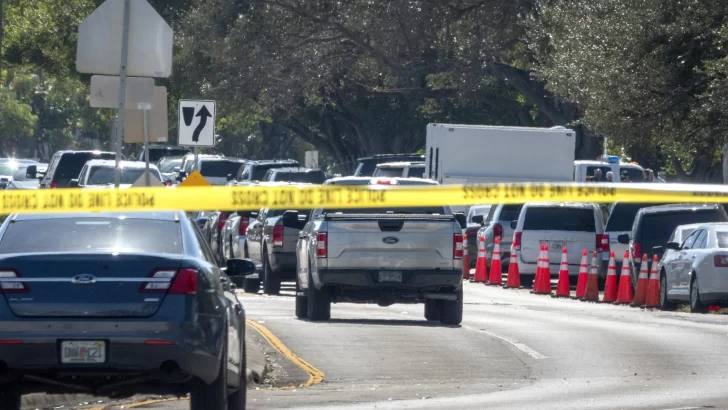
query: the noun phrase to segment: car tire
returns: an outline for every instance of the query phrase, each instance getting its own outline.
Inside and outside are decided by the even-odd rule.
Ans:
[[[224,340],[220,363],[220,367],[217,378],[209,385],[203,383],[192,391],[190,397],[190,410],[228,410],[227,373],[227,340]],[[226,337],[228,333],[224,332],[222,334]]]
[[[257,294],[260,289],[261,285],[261,282],[259,278],[245,278],[243,284],[243,289],[245,293]]]
[[[463,312],[463,291],[462,288],[456,292],[457,300],[453,301],[447,300],[439,300],[438,307],[439,319],[442,325],[458,325],[462,322]]]
[[[532,288],[535,277],[534,275],[521,275],[521,285],[525,288]]]
[[[673,302],[668,299],[665,273],[663,272],[660,276],[660,309],[664,311],[674,311],[677,307],[677,303]]]
[[[0,409],[15,410],[21,410],[21,402],[22,394],[15,394],[9,393],[11,394],[0,394]]]
[[[295,309],[295,313],[297,318],[302,319],[306,319],[308,316],[308,296],[304,296],[300,295],[301,291],[298,278],[296,280],[296,286]]]
[[[262,266],[263,274],[263,290],[265,294],[272,295],[280,295],[281,281],[280,276],[271,269],[267,253],[263,253],[263,268]]]
[[[699,289],[696,275],[693,272],[692,277],[690,284],[690,309],[691,313],[706,313],[708,309],[706,305],[704,305],[700,299]]]
[[[241,355],[242,359],[240,369],[240,375],[239,388],[232,394],[228,398],[228,410],[246,410],[247,390],[247,386],[246,371],[247,367],[246,362],[245,349],[241,347],[242,349]],[[244,333],[246,328],[243,325],[243,334],[241,339],[244,344],[245,337]]]
[[[425,302],[424,315],[427,321],[439,321],[439,300],[435,299],[426,299]]]
[[[310,268],[309,269],[308,277],[309,277],[307,313],[309,320],[314,321],[326,321],[330,319],[331,299],[329,291],[325,287],[321,289],[317,289],[314,284]]]

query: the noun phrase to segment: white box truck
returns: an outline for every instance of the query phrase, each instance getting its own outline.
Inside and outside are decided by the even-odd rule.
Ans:
[[[426,163],[425,176],[442,184],[464,184],[514,182],[570,182],[574,180],[575,141],[576,137],[575,131],[562,127],[540,128],[472,125],[430,124],[427,126],[426,147]]]

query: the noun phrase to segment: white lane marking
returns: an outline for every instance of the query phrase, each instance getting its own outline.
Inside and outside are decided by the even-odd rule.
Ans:
[[[480,329],[473,328],[468,326],[462,326],[465,328],[472,331],[483,333],[508,343],[524,353],[535,359],[539,360],[543,359],[547,359],[548,357],[538,352],[525,344],[514,339],[499,335]]]
[[[678,408],[664,409],[662,410],[690,410],[703,409],[706,407],[680,407],[682,408]]]

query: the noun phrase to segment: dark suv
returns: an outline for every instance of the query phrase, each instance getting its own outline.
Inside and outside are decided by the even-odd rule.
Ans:
[[[279,182],[309,183],[314,184],[323,184],[328,179],[325,173],[319,169],[301,168],[276,168],[268,170],[263,178],[263,181]]]
[[[655,254],[661,259],[666,243],[677,226],[691,224],[713,222],[728,222],[728,215],[722,206],[717,204],[675,204],[643,208],[638,211],[630,234],[621,234],[618,238],[619,243],[629,245],[629,259],[632,275],[632,282],[635,286],[643,256]]]
[[[360,158],[358,166],[353,176],[362,177],[371,177],[379,164],[394,162],[402,162],[406,161],[411,162],[424,162],[425,158],[424,155],[416,154],[378,154],[370,157]]]
[[[79,175],[86,162],[93,159],[114,160],[116,154],[112,152],[92,151],[58,151],[53,156],[50,162],[46,173],[40,182],[40,188],[69,188],[70,180],[78,178]],[[32,167],[28,167],[28,174],[34,174],[36,171]]]
[[[269,169],[299,167],[298,161],[292,160],[269,160],[247,161],[238,171],[236,175],[228,175],[229,185],[246,184],[257,181],[263,181],[266,174]]]

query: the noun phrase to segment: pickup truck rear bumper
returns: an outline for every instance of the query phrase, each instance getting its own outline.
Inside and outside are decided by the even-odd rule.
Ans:
[[[379,278],[379,270],[343,269],[318,269],[318,275],[320,284],[326,286],[333,286],[357,288],[390,289],[425,290],[443,287],[457,287],[461,286],[462,280],[462,270],[401,270],[402,274],[402,282],[388,282],[380,283]]]
[[[272,270],[281,276],[282,279],[295,279],[296,261],[296,252],[270,252],[269,258]]]

